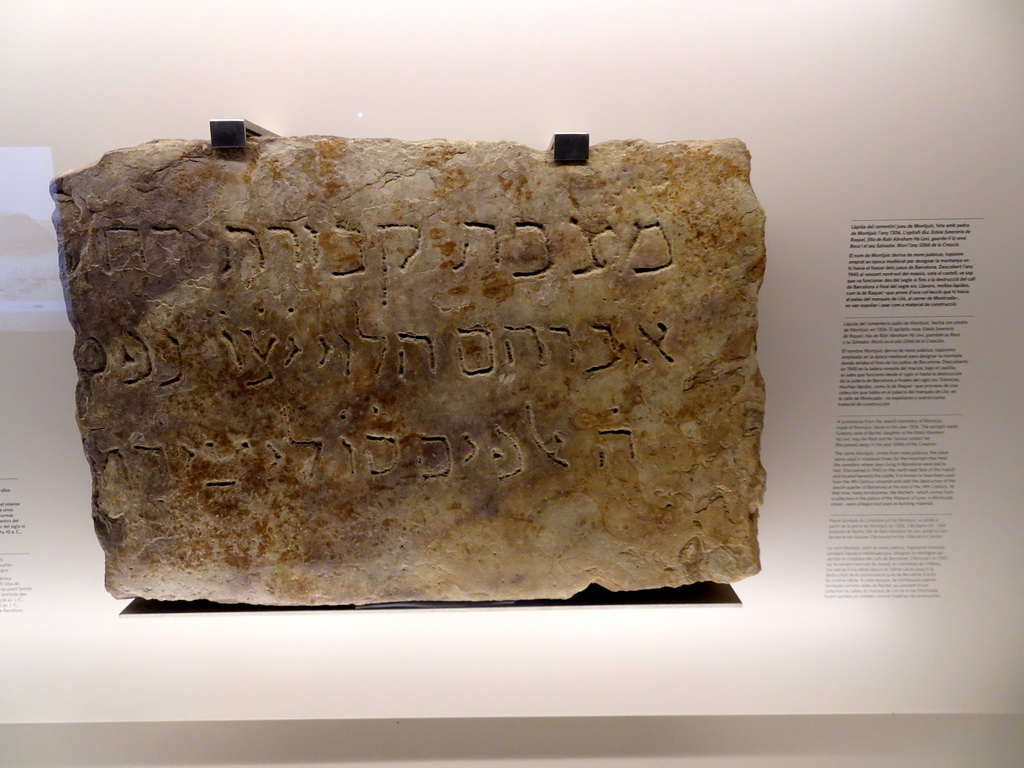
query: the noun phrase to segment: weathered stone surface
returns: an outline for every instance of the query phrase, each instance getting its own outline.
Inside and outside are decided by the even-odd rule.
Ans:
[[[764,391],[754,356],[757,294],[764,265],[763,214],[748,184],[749,155],[740,141],[599,144],[585,166],[555,166],[545,154],[512,143],[423,142],[308,137],[258,140],[245,150],[219,154],[203,142],[163,141],[109,153],[98,164],[55,180],[63,261],[76,333],[78,419],[94,480],[93,515],[107,558],[107,586],[114,595],[272,604],[311,604],[567,597],[591,583],[629,590],[708,580],[730,582],[758,571],[756,519],[765,477],[758,458]]]

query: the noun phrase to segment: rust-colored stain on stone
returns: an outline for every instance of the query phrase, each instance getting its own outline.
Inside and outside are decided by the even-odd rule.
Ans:
[[[108,589],[115,595],[281,605],[569,597],[593,582],[620,591],[739,579],[759,570],[756,521],[765,481],[758,454],[765,396],[755,357],[756,303],[764,263],[763,214],[749,185],[749,156],[741,141],[597,144],[585,166],[555,166],[547,154],[510,143],[422,142],[307,137],[257,139],[246,150],[220,154],[204,142],[164,141],[109,153],[93,166],[54,181],[63,269],[73,310],[78,418],[93,479],[93,518],[106,555]]]

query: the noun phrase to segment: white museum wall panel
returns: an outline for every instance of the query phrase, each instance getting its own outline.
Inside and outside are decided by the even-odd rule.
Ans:
[[[1019,713],[1024,707],[1024,559],[1019,480],[1024,448],[1022,313],[1024,218],[1024,6],[1003,2],[518,2],[69,3],[0,1],[0,217],[25,227],[0,247],[0,467],[0,723],[211,720],[906,713]],[[47,176],[93,162],[106,150],[160,138],[203,138],[210,118],[245,117],[281,134],[509,139],[543,149],[554,131],[589,130],[592,140],[743,138],[753,155],[752,185],[766,211],[768,263],[760,304],[759,352],[768,392],[763,452],[769,485],[761,515],[762,573],[735,586],[743,606],[339,611],[120,616],[123,605],[102,590],[102,554],[91,529],[89,477],[74,421],[72,331],[61,311],[52,242],[42,242]],[[853,267],[876,255],[857,234],[911,262],[910,247],[936,255],[935,276],[910,266],[887,277],[938,281],[927,299],[904,307],[856,298],[873,284]],[[840,404],[865,379],[910,391],[905,399]],[[872,332],[918,334],[922,318],[939,330],[893,347]],[[895,348],[901,365],[934,366],[915,378],[883,370]],[[869,498],[850,496],[863,480],[877,489]]]

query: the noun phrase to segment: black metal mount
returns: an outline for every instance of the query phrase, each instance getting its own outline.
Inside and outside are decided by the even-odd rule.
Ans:
[[[261,136],[266,138],[278,135],[248,120],[240,119],[219,119],[210,121],[210,134],[211,146],[218,149],[235,148],[244,148],[248,138]]]
[[[556,164],[586,164],[589,159],[589,133],[567,132],[565,133],[554,133],[550,149],[553,153],[553,159]]]

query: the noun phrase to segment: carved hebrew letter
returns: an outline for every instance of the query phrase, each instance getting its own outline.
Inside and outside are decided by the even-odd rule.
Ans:
[[[461,458],[462,462],[467,463],[473,460],[478,455],[478,446],[467,433],[462,436],[463,449],[465,450],[465,455]]]
[[[366,453],[369,471],[371,475],[383,475],[393,470],[398,465],[399,453],[397,442],[395,438],[387,435],[367,434],[365,438],[369,447]]]
[[[155,343],[156,371],[160,379],[159,383],[161,387],[177,384],[181,381],[183,370],[183,361],[180,341],[169,333],[164,332]]]
[[[524,468],[524,456],[521,446],[512,434],[496,425],[493,430],[494,441],[489,448],[490,456],[499,480],[506,480],[522,472]]]
[[[659,271],[671,265],[672,257],[669,245],[659,225],[654,225],[641,229],[629,253],[627,264],[636,273],[642,273]]]
[[[433,339],[427,335],[400,332],[397,335],[400,343],[399,376],[405,376],[407,370],[411,370],[411,363],[407,361],[408,357],[407,348],[411,351],[419,350],[421,361],[421,370],[427,372],[433,372],[437,370],[436,356]]]
[[[597,260],[589,238],[574,219],[569,222],[556,224],[551,230],[549,240],[552,250],[559,255],[555,262],[575,275],[581,276],[603,268]]]
[[[76,345],[74,357],[78,370],[83,374],[94,374],[105,370],[107,363],[107,354],[102,344],[94,337],[89,337],[82,340]]]
[[[332,466],[340,466],[343,471],[343,474],[354,475],[356,471],[355,462],[355,452],[351,443],[344,438],[339,437],[337,441],[338,451],[341,457],[340,461],[332,463]]]
[[[244,367],[243,358],[244,352],[240,350],[238,342],[233,333],[222,329],[217,340],[222,345],[225,350],[225,356],[233,369],[240,370]]]
[[[532,277],[542,274],[551,267],[552,263],[544,230],[540,224],[525,222],[516,222],[512,236],[503,245],[502,260],[510,269],[514,277]]]
[[[352,343],[341,333],[330,334],[326,333],[317,336],[317,367],[322,369],[330,365],[330,370],[337,370],[339,374],[348,377],[351,373]]]
[[[380,239],[383,250],[384,261],[390,269],[399,270],[405,270],[419,253],[420,245],[420,231],[418,227],[410,225],[389,225],[380,227]]]
[[[109,273],[117,272],[130,268],[145,269],[141,235],[137,229],[109,229],[106,233],[107,256],[105,270]]]
[[[139,478],[144,478],[151,489],[163,489],[168,479],[169,467],[167,453],[161,445],[136,442],[131,445],[131,449],[123,454],[128,456],[134,468],[135,475]]]
[[[509,363],[530,364],[541,366],[547,365],[549,360],[548,350],[541,340],[537,330],[534,326],[528,325],[524,326],[503,326],[509,337],[506,341],[507,347],[507,358]]]
[[[289,336],[287,339],[287,345],[284,351],[285,353],[283,364],[284,367],[288,367],[292,365],[299,356],[303,354],[303,348],[299,345],[294,336]]]
[[[547,343],[545,347],[550,351],[551,358],[555,361],[570,365],[576,361],[576,354],[570,329],[566,327],[556,326],[550,326],[543,329]]]
[[[388,350],[388,338],[384,335],[374,335],[364,330],[358,307],[355,309],[354,322],[357,338],[364,347],[369,346],[369,351],[362,353],[367,356],[374,376],[379,376],[386,362]]]
[[[642,338],[648,342],[650,347],[653,348],[660,357],[667,362],[671,363],[675,362],[673,357],[666,352],[664,348],[665,339],[668,331],[667,327],[664,323],[658,322],[646,327],[643,323],[638,324],[638,328]],[[643,363],[650,363],[649,357],[639,349],[637,351],[637,361]]]
[[[636,450],[632,430],[625,428],[599,430],[600,440],[597,446],[597,466],[602,469],[608,467],[614,462],[622,462],[627,461],[631,464],[636,458]]]
[[[302,260],[302,254],[297,233],[289,227],[269,227],[262,234],[262,249],[266,259],[278,269],[285,269],[298,265]],[[310,237],[310,232],[305,230],[306,238]]]
[[[256,367],[251,379],[245,382],[246,386],[253,387],[268,384],[275,379],[274,373],[269,364],[271,354],[279,341],[275,335],[258,333],[249,328],[245,328],[240,332],[248,340],[250,350],[256,361]]]
[[[139,334],[130,333],[118,337],[116,346],[115,359],[118,362],[124,384],[135,384],[149,378],[153,370],[151,353],[145,341]]]
[[[584,350],[584,372],[593,373],[608,369],[621,359],[618,342],[613,334],[611,326],[603,323],[598,323],[590,326],[590,333],[586,338]]]
[[[100,477],[103,482],[98,491],[96,505],[99,511],[106,517],[113,519],[121,517],[128,511],[120,498],[116,494],[117,489],[122,488],[131,483],[132,479],[128,472],[124,459],[119,449],[113,449],[104,454],[101,459]]]
[[[159,227],[153,227],[143,240],[143,261],[149,270],[163,273],[166,269],[185,264],[191,266],[189,243],[189,237],[177,228]]]
[[[301,476],[307,480],[315,479],[320,466],[320,459],[323,448],[323,442],[320,440],[299,440],[291,439],[289,443],[297,449],[302,450],[306,455],[302,462],[302,467],[300,471]]]
[[[562,432],[557,431],[547,438],[542,437],[538,428],[537,419],[532,406],[528,404],[525,408],[530,432],[530,436],[535,445],[556,465],[567,468],[570,466],[568,460],[559,454],[566,442],[566,435]]]
[[[477,222],[468,222],[463,225],[461,246],[453,264],[453,269],[457,270],[461,269],[467,264],[489,264],[494,262],[497,257],[497,242],[495,229],[493,225]]]
[[[595,236],[592,240],[592,249],[595,262],[602,268],[622,262],[628,256],[630,245],[623,237],[610,227]]]
[[[452,453],[448,439],[444,436],[420,436],[421,448],[421,453],[418,459],[422,477],[426,479],[449,476],[452,469]]]
[[[317,233],[317,242],[320,253],[320,261],[322,268],[335,277],[348,277],[365,272],[365,265],[363,249],[364,238],[361,233],[338,225]]]
[[[235,227],[227,227],[225,231],[224,247],[225,251],[220,269],[222,275],[237,274],[243,281],[248,282],[252,280],[254,276],[263,272],[266,266],[264,253],[254,230]]]
[[[459,338],[458,351],[462,372],[470,376],[491,373],[495,367],[495,352],[490,330],[478,327],[469,329],[458,329]]]

